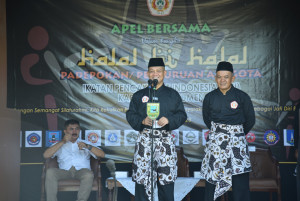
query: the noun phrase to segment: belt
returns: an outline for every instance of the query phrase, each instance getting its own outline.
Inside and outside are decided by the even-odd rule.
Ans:
[[[149,136],[151,138],[155,138],[168,137],[168,134],[166,133],[164,133],[160,135],[154,135],[150,133]]]
[[[153,128],[150,126],[145,125],[144,128],[156,130],[161,130],[159,131],[166,130],[167,130],[167,127],[166,126],[159,128]]]

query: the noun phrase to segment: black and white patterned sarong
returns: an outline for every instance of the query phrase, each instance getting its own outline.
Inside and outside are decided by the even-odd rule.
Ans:
[[[177,177],[177,155],[173,139],[170,132],[163,130],[153,130],[154,153],[153,156],[153,170],[154,184],[156,184],[158,178],[160,184],[165,185],[174,182]],[[132,180],[137,183],[145,186],[146,193],[150,201],[151,197],[151,137],[151,130],[145,128],[141,133],[140,131],[136,144],[133,162],[133,167]]]
[[[203,178],[208,182],[216,185],[214,196],[214,201],[220,196],[230,189],[232,185],[232,175],[242,174],[251,171],[251,165],[249,155],[248,146],[242,125],[232,125],[220,124],[212,122],[210,132],[207,138],[207,142],[205,148],[205,156],[203,159],[200,173]]]

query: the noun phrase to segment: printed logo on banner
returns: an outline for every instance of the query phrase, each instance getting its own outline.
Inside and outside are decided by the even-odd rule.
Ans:
[[[56,131],[46,131],[46,147],[49,147],[58,142],[61,141],[62,137],[62,131],[60,130]]]
[[[199,131],[183,131],[183,144],[199,144]]]
[[[124,130],[124,145],[127,146],[135,146],[136,141],[138,136],[138,131],[132,130]]]
[[[149,10],[151,14],[151,15],[156,16],[166,16],[170,14],[172,10],[174,2],[174,0],[147,0],[147,5]]]
[[[42,147],[42,131],[25,131],[25,147]]]
[[[178,146],[179,144],[179,130],[172,130],[171,133],[172,138],[173,136],[173,140],[174,144]]]
[[[202,132],[202,145],[204,146],[206,144],[207,136],[209,135],[209,131],[211,130],[207,129],[203,129]]]
[[[294,146],[294,130],[292,129],[284,129],[284,146]]]
[[[101,130],[86,130],[85,133],[85,140],[86,140],[92,143],[92,145],[97,146],[101,146]]]
[[[256,138],[254,133],[250,132],[245,136],[248,143],[251,143],[255,141],[255,137]]]
[[[105,146],[120,146],[120,130],[105,130]]]
[[[279,142],[279,137],[278,133],[274,130],[267,130],[264,135],[264,139],[265,143],[269,145],[273,145],[277,144],[278,140]]]

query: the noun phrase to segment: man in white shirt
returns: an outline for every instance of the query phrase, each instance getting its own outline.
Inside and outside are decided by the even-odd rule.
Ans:
[[[102,158],[106,155],[102,150],[97,147],[92,146],[89,142],[84,140],[78,139],[80,131],[80,123],[76,120],[70,119],[65,122],[64,129],[64,135],[63,139],[59,142],[50,147],[45,151],[43,155],[45,159],[57,156],[59,168],[51,168],[47,170],[46,174],[46,178],[45,185],[46,191],[47,201],[57,201],[57,188],[59,180],[68,179],[76,179],[80,180],[80,186],[77,197],[77,201],[87,201],[91,192],[94,175],[91,170],[90,163],[90,158],[91,154],[94,158],[102,157]]]

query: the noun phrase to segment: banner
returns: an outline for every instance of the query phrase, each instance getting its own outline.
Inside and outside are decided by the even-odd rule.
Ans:
[[[202,103],[205,95],[217,87],[214,80],[216,65],[221,61],[230,61],[233,65],[236,78],[234,86],[248,93],[252,100],[256,111],[256,123],[251,132],[250,145],[265,148],[270,145],[280,160],[286,160],[285,151],[281,137],[278,143],[272,145],[265,143],[265,131],[275,130],[282,137],[284,129],[291,125],[295,105],[300,99],[300,88],[295,76],[299,71],[291,61],[283,56],[298,51],[292,48],[289,49],[279,43],[295,33],[293,29],[286,29],[285,13],[269,2],[258,0],[243,2],[235,0],[225,1],[163,0],[160,5],[156,0],[123,0],[117,1],[69,0],[54,0],[50,1],[30,0],[26,1],[16,0],[7,2],[8,86],[8,95],[7,106],[22,112],[22,130],[40,130],[45,137],[47,130],[63,130],[64,121],[73,117],[81,122],[82,135],[91,130],[97,130],[97,141],[110,159],[132,162],[136,133],[132,129],[124,117],[133,93],[147,86],[147,65],[150,57],[161,57],[165,60],[167,74],[165,80],[166,85],[175,89],[180,93],[189,119],[176,131],[178,135],[176,145],[182,146],[190,162],[201,162],[204,155],[205,134],[207,130],[202,117]],[[47,148],[44,140],[39,154],[30,155],[30,148],[22,147],[22,162],[42,161],[42,152]],[[85,139],[90,137],[81,136]]]

